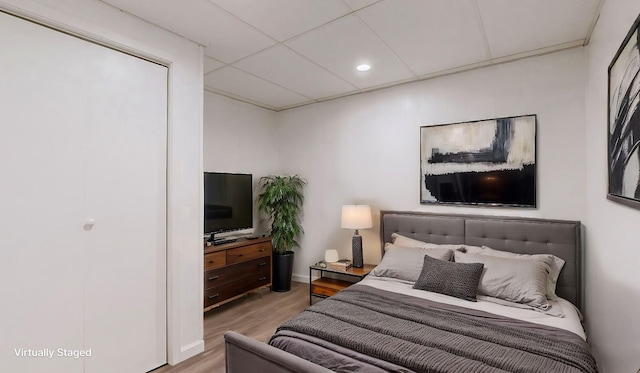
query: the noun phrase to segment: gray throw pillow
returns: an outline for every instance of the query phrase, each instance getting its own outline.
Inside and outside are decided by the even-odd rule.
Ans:
[[[481,263],[459,263],[451,262],[435,259],[425,255],[423,261],[423,267],[419,277],[413,287],[415,289],[430,291],[447,295],[475,302],[480,278],[484,265]]]
[[[457,250],[464,253],[473,254],[489,255],[493,256],[506,258],[525,259],[535,260],[550,264],[550,270],[547,282],[547,288],[546,295],[548,299],[556,299],[558,298],[555,292],[560,273],[565,263],[564,260],[551,254],[535,254],[531,255],[527,254],[519,254],[506,251],[493,249],[487,246],[477,247],[470,246],[464,248],[467,250]]]
[[[552,259],[548,258],[543,261],[515,258],[499,257],[488,255],[480,255],[455,252],[455,262],[460,263],[483,263],[484,269],[478,287],[478,294],[486,295],[512,302],[525,304],[543,310],[547,310],[551,307],[546,296],[548,278]]]
[[[380,263],[369,275],[380,277],[388,277],[408,281],[415,282],[418,278],[422,269],[423,256],[427,255],[438,259],[447,260],[451,260],[453,255],[453,251],[449,249],[438,248],[426,249],[428,248],[405,247],[387,243],[385,246],[385,253]]]

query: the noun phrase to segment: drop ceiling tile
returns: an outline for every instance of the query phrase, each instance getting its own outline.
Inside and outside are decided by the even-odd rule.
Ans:
[[[477,0],[492,56],[501,57],[542,48],[573,41],[585,39],[598,8],[599,0],[521,0],[516,2],[509,0]]]
[[[266,80],[311,98],[317,99],[340,94],[356,90],[356,87],[330,73],[314,64],[283,45],[279,45],[256,54],[234,64],[234,66]]]
[[[355,11],[380,1],[382,0],[345,0],[345,1],[350,8]]]
[[[150,0],[103,0],[106,2],[119,8],[206,46],[205,54],[227,63],[232,62],[275,44],[276,41],[208,1],[199,0],[164,1]]]
[[[231,66],[227,66],[205,75],[204,80],[205,86],[236,96],[245,98],[255,103],[261,104],[275,109],[299,104],[310,101],[310,99],[281,87],[241,71]]]
[[[603,0],[380,0],[101,0],[148,21],[204,45],[204,61],[205,85],[214,90],[245,101],[276,109],[291,107],[331,97],[346,95],[371,87],[406,81],[414,77],[432,76],[491,58],[506,57],[521,53],[533,54],[551,50],[552,46],[579,42],[585,38]],[[374,68],[363,75],[353,71],[353,66],[366,59]],[[276,46],[280,40],[287,44]],[[224,66],[235,63],[238,67]]]
[[[378,36],[418,75],[424,75],[474,63],[484,60],[488,57],[474,3],[470,0],[427,1],[419,0],[405,0],[401,1],[382,1],[355,13],[375,30]]]
[[[342,0],[247,0],[240,1],[236,0],[208,0],[223,8],[278,40],[282,41],[326,23],[334,19],[347,14],[351,11]]]
[[[411,72],[373,33],[359,18],[349,15],[285,43],[286,45],[361,89],[415,77]],[[356,66],[365,63],[371,65],[372,69],[366,72],[360,72],[355,69]]]
[[[205,56],[204,57],[204,62],[203,60],[204,68],[203,66],[204,71],[204,75],[219,68],[225,65],[224,64],[224,63],[218,61],[212,58]]]

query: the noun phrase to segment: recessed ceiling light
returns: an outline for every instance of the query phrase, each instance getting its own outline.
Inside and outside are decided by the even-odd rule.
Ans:
[[[366,64],[361,64],[356,67],[357,70],[362,72],[367,71],[371,69],[371,66]]]

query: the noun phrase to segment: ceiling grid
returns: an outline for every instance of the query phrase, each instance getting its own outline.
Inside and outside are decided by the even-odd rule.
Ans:
[[[275,111],[444,75],[583,45],[587,43],[604,0],[402,0],[192,0],[170,1],[144,0],[101,0],[115,7],[205,46],[204,73],[205,89]],[[371,65],[371,70],[364,72],[355,71],[356,66],[363,63]]]

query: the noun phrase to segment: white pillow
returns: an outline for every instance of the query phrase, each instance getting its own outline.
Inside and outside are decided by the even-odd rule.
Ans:
[[[450,261],[453,255],[453,250],[446,248],[427,248],[405,247],[387,243],[385,246],[385,253],[380,263],[371,271],[370,275],[380,277],[389,277],[407,281],[414,282],[418,279],[422,270],[425,254],[436,259]]]
[[[484,267],[478,286],[478,293],[513,302],[525,304],[543,310],[547,310],[551,307],[546,296],[548,278],[552,260],[549,257],[546,261],[538,260],[533,260],[464,253],[455,251],[455,262],[464,263],[482,263]]]
[[[439,248],[455,250],[465,247],[463,244],[440,244],[428,243],[397,234],[393,232],[391,236],[393,244],[400,246],[407,247],[430,248]],[[385,243],[385,251],[388,244],[389,243]]]
[[[549,259],[551,259],[551,264],[548,279],[546,295],[548,299],[559,299],[555,293],[555,292],[559,275],[565,263],[563,259],[557,257],[551,254],[520,254],[498,250],[485,246],[480,247],[474,246],[465,246],[466,253],[473,254],[489,255],[499,257],[536,260],[548,263]]]

